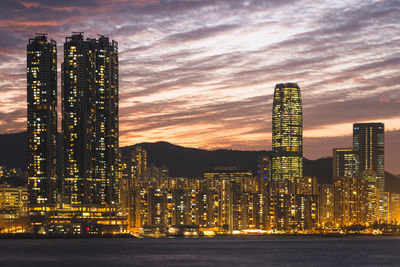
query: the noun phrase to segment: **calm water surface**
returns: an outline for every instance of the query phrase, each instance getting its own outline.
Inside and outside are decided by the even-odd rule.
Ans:
[[[0,266],[133,266],[272,266],[400,266],[400,237],[343,237],[339,238],[317,237],[257,237],[231,238],[198,239],[63,239],[31,240],[0,240]]]

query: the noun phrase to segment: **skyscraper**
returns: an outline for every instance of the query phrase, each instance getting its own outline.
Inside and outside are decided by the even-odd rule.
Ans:
[[[28,164],[27,169],[29,198],[28,200],[30,209],[39,210],[46,206],[51,206],[56,203],[57,193],[57,177],[56,164],[57,152],[56,148],[57,134],[57,59],[56,41],[52,40],[48,40],[47,36],[43,34],[29,40],[27,47],[27,154]]]
[[[117,204],[118,200],[117,174],[118,170],[118,58],[118,44],[114,41],[110,42],[108,37],[101,36],[97,39],[83,39],[83,33],[74,33],[71,37],[67,37],[64,46],[64,61],[62,67],[62,116],[64,178],[63,182],[64,192],[64,203],[68,204],[109,205]]]
[[[376,174],[376,182],[379,192],[379,220],[387,220],[388,213],[387,208],[387,202],[384,197],[384,123],[355,123],[353,126],[353,147],[356,152],[356,158],[358,171],[358,175],[367,170],[372,171]]]
[[[272,162],[272,179],[276,181],[281,181],[285,180],[293,182],[295,178],[303,176],[303,140],[302,136],[303,130],[303,124],[302,107],[300,89],[298,85],[293,83],[286,83],[284,84],[277,84],[275,88],[273,103],[272,126],[272,147],[273,151]]]

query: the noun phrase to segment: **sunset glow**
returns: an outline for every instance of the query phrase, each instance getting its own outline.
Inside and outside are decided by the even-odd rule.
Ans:
[[[304,156],[311,159],[332,155],[332,146],[349,146],[352,142],[352,123],[357,122],[381,122],[385,123],[386,169],[397,174],[400,170],[398,162],[400,147],[400,6],[398,0],[368,1],[357,0],[335,1],[274,1],[252,0],[240,1],[218,0],[214,1],[172,0],[107,1],[103,0],[77,1],[32,0],[28,1],[7,1],[1,5],[0,31],[2,35],[0,45],[0,134],[26,131],[26,42],[37,32],[44,32],[57,42],[59,70],[65,38],[73,31],[84,31],[86,37],[97,37],[97,33],[106,35],[119,43],[120,91],[120,145],[124,146],[144,142],[167,141],[180,145],[209,149],[224,148],[248,150],[271,150],[272,98],[275,84],[283,82],[296,82],[301,87],[304,116]],[[60,76],[58,82],[60,95]]]

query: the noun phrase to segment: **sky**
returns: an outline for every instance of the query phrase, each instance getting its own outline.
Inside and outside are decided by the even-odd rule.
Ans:
[[[400,0],[342,0],[338,1],[324,0],[271,1],[251,0],[70,0],[0,0],[0,134],[26,131],[26,44],[35,34],[44,32],[57,42],[59,71],[63,56],[63,42],[74,31],[84,32],[85,37],[94,38],[99,34],[108,36],[119,43],[120,91],[120,146],[143,142],[166,141],[180,145],[206,149],[225,148],[247,150],[271,150],[272,98],[275,84],[285,82],[297,82],[302,92],[304,124],[304,156],[311,159],[332,155],[332,147],[350,147],[352,143],[352,124],[356,122],[385,122],[385,168],[397,175],[400,171]]]

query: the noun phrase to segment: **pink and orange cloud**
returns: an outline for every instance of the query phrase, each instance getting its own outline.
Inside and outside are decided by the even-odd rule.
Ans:
[[[0,133],[24,131],[26,127],[26,107],[25,52],[27,41],[37,32],[45,32],[58,43],[58,61],[62,63],[64,39],[74,31],[83,31],[87,37],[94,37],[99,33],[110,37],[119,43],[120,61],[120,144],[127,145],[147,141],[168,141],[178,144],[202,148],[271,149],[271,120],[273,87],[278,82],[297,82],[302,90],[304,117],[304,151],[306,157],[313,158],[331,155],[333,146],[351,146],[352,122],[383,121],[386,127],[386,169],[400,174],[398,161],[400,148],[400,79],[398,68],[400,61],[399,49],[400,45],[400,7],[397,0],[369,1],[356,0],[344,1],[323,1],[203,0],[139,0],[135,1],[77,0],[33,0],[28,1],[8,1],[1,6],[0,36]]]

